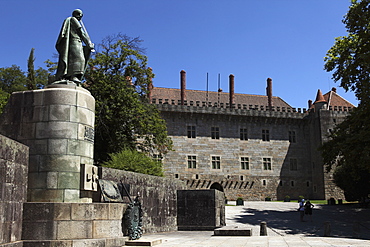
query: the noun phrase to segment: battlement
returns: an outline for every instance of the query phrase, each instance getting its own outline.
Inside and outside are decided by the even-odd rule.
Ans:
[[[253,111],[272,112],[293,113],[302,114],[306,114],[311,110],[304,108],[282,107],[277,106],[277,107],[273,106],[269,107],[268,105],[234,104],[230,107],[230,103],[224,103],[200,101],[186,101],[185,99],[183,104],[181,104],[181,100],[167,99],[160,99],[152,98],[151,104],[154,104],[168,106],[182,106],[186,107],[191,106],[189,107],[203,108],[200,112],[205,113],[203,109],[209,108],[213,113],[215,109],[222,109],[226,110],[226,109],[230,112],[234,110],[244,110]],[[339,106],[329,106],[329,111],[344,112],[348,112],[352,111],[353,107]],[[159,108],[164,109],[163,106]],[[170,107],[166,107],[167,109]]]

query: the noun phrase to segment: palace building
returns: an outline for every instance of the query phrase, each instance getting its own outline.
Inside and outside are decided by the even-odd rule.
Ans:
[[[186,89],[186,71],[180,71],[180,89],[152,87],[150,91],[150,102],[156,104],[167,124],[168,134],[172,138],[174,148],[162,159],[166,176],[179,179],[185,181],[189,189],[216,189],[224,191],[227,199],[234,200],[241,196],[244,200],[262,200],[269,198],[276,200],[282,200],[287,196],[294,198],[301,196],[312,199],[344,199],[343,192],[332,183],[332,173],[326,173],[318,147],[327,140],[327,135],[334,126],[342,121],[355,106],[337,94],[335,88],[323,95],[319,89],[315,101],[309,101],[307,109],[293,108],[281,98],[272,95],[272,79],[267,79],[266,95],[254,95],[234,93],[234,75],[229,75],[229,92],[212,92]]]

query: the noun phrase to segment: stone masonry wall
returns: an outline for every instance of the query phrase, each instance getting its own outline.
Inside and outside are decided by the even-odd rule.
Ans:
[[[22,225],[22,220],[23,204],[26,200],[27,189],[28,159],[28,154],[29,150],[27,146],[0,135],[0,244],[7,244],[3,246],[12,247],[23,246],[21,241]]]
[[[174,151],[168,153],[164,158],[165,173],[168,177],[177,178],[186,182],[189,189],[209,189],[213,184],[218,183],[223,187],[226,197],[231,200],[241,197],[246,200],[262,200],[266,197],[282,200],[287,195],[294,199],[301,195],[312,199],[313,184],[312,179],[312,169],[310,161],[308,130],[304,114],[296,113],[268,112],[259,112],[223,109],[198,110],[194,107],[174,109],[174,106],[164,106],[160,109],[163,118],[167,121],[168,132],[174,142]],[[212,156],[220,156],[220,169],[212,169]],[[188,126],[195,126],[196,138],[188,138],[187,132]],[[211,139],[211,127],[218,127],[220,139]],[[196,156],[196,168],[188,168],[188,156]],[[249,161],[249,169],[241,169],[241,157],[247,157]],[[240,129],[246,129],[248,133],[248,140],[240,140]],[[269,130],[270,141],[262,141],[262,130]],[[264,158],[271,159],[271,169],[264,170]],[[289,132],[295,132],[295,142],[289,142]],[[296,160],[297,168],[291,168],[291,160]]]
[[[177,229],[177,193],[176,195],[177,190],[181,190],[186,188],[186,185],[181,181],[173,179],[165,178],[130,172],[109,168],[101,167],[99,171],[99,177],[102,179],[115,181],[117,184],[121,181],[125,184],[130,184],[130,193],[133,200],[139,193],[140,196],[144,215],[143,218],[143,228],[145,233],[176,231]]]

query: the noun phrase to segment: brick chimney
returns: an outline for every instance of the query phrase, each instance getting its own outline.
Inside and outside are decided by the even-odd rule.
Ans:
[[[234,85],[234,76],[235,75],[231,74],[229,76],[229,107],[232,108],[235,103]]]
[[[186,101],[186,72],[183,70],[181,70],[180,75],[181,91],[181,105],[184,105],[184,101]]]
[[[272,98],[272,80],[273,79],[269,78],[267,80],[267,86],[266,91],[268,98],[268,104],[269,110],[271,110],[273,105]]]
[[[309,110],[312,106],[312,100],[308,100],[308,108]]]

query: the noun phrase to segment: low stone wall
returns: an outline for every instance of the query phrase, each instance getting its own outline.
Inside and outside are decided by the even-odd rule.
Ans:
[[[10,139],[0,135],[0,246],[13,247],[23,246],[21,241],[22,219],[23,204],[26,200],[27,187],[28,167],[28,154],[29,150],[28,147]]]
[[[179,180],[147,175],[102,167],[99,170],[99,177],[106,180],[111,180],[118,183],[121,181],[125,184],[130,184],[130,193],[133,199],[139,194],[141,198],[142,206],[144,215],[143,218],[143,227],[144,233],[176,231],[177,229],[177,190],[182,190],[186,188],[185,183]]]

